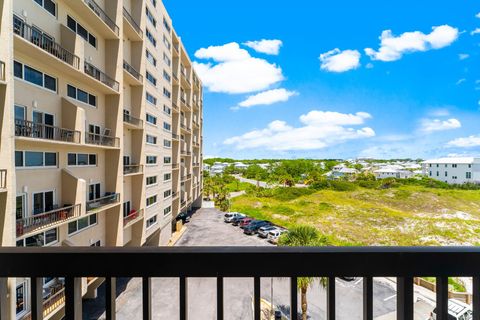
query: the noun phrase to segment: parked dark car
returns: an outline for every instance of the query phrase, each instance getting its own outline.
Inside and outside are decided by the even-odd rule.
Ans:
[[[250,235],[256,234],[257,233],[259,228],[269,225],[270,225],[270,222],[258,220],[256,220],[251,222],[246,226],[244,228],[244,233]]]
[[[234,217],[231,222],[233,226],[239,226],[242,220],[249,217],[246,216],[244,217]]]
[[[193,214],[193,212],[183,212],[176,216],[176,221],[180,221],[181,220],[183,224],[188,223],[190,221],[191,217]]]
[[[245,218],[244,218],[240,220],[240,225],[239,223],[240,228],[244,229],[247,226],[253,221],[255,220],[252,218],[247,218],[249,217]]]

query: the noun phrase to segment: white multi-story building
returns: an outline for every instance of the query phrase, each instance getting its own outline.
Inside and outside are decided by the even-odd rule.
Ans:
[[[450,157],[448,158],[443,158],[424,161],[422,164],[423,168],[423,174],[424,174],[434,179],[439,180],[451,184],[480,183],[480,158],[466,157]]]

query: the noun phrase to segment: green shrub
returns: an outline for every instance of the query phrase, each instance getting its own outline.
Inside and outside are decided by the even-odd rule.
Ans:
[[[352,191],[356,189],[356,185],[354,183],[346,181],[334,180],[330,181],[329,180],[330,188],[336,191]]]
[[[380,184],[380,181],[364,180],[359,180],[361,181],[357,181],[358,186],[369,189],[375,189],[379,188]]]
[[[286,206],[281,206],[281,205],[272,208],[272,211],[277,214],[289,215],[293,215],[295,212],[295,210],[291,208]]]
[[[299,188],[289,187],[287,188],[277,188],[273,189],[273,198],[280,201],[288,201],[296,199],[302,196],[306,196],[311,194],[315,191],[307,188]]]

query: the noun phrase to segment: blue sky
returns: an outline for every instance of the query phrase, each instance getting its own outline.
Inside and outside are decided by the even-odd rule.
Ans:
[[[452,155],[480,155],[480,5],[468,0],[442,1],[339,1],[333,2],[298,0],[294,2],[266,0],[222,1],[218,0],[182,1],[164,0],[165,4],[206,88],[204,95],[204,155],[240,158],[348,158],[357,157],[398,158],[402,157],[423,158]]]

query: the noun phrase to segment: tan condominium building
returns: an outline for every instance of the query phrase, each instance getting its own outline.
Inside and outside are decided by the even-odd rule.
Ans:
[[[177,227],[177,216],[201,205],[202,181],[202,85],[195,73],[187,53],[162,2],[158,0],[0,0],[0,246],[153,246],[166,245]],[[29,293],[31,284],[28,279],[9,280],[11,319],[29,319],[30,302]],[[44,318],[58,317],[64,302],[63,278],[43,278]],[[102,279],[88,278],[82,280],[82,295],[93,297]]]

